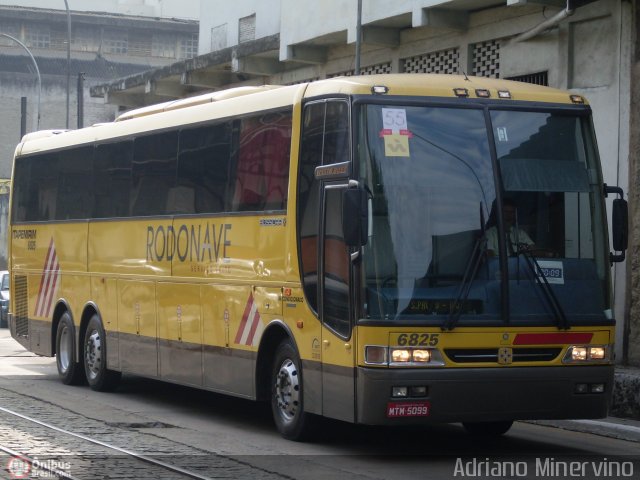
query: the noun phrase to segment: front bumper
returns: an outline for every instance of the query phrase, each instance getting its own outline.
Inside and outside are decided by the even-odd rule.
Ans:
[[[606,416],[613,385],[614,365],[593,366],[524,367],[490,368],[431,369],[383,369],[358,367],[357,380],[357,423],[376,425],[396,425],[537,419],[601,418]],[[392,386],[426,386],[428,390],[427,397],[406,399],[407,403],[418,402],[429,402],[429,412],[428,416],[392,418],[387,417],[388,402],[404,402],[404,400],[391,397]],[[581,383],[592,384],[605,383],[605,391],[601,393],[576,393],[576,385]]]

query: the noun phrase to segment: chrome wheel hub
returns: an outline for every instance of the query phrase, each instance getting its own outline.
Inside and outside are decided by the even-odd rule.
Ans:
[[[276,378],[275,393],[278,408],[281,415],[285,422],[290,422],[294,419],[300,405],[300,388],[298,372],[296,366],[292,360],[286,359],[281,365]]]
[[[65,326],[61,332],[60,336],[59,349],[57,353],[58,357],[58,362],[62,373],[66,372],[71,364],[72,356],[72,340],[71,333],[68,327]]]
[[[93,330],[87,339],[85,347],[85,363],[87,367],[87,373],[91,379],[95,379],[99,374],[102,364],[101,338],[99,332],[95,330]]]

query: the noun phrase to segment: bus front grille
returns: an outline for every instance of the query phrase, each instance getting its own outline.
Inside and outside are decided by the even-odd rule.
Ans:
[[[22,275],[16,275],[14,279],[15,309],[15,316],[16,334],[17,336],[28,337],[29,333],[28,310],[27,281],[27,277]]]
[[[499,357],[500,353],[498,348],[486,348],[481,349],[445,349],[446,356],[454,363],[499,363]],[[555,360],[563,349],[556,347],[550,348],[512,348],[512,363],[529,362],[547,362]]]

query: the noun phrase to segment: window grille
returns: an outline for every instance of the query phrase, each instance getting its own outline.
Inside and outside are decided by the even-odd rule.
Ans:
[[[118,54],[127,54],[128,50],[128,33],[124,31],[109,30],[105,30],[103,34],[103,48],[105,53]]]
[[[254,14],[249,16],[245,17],[239,19],[239,43],[255,40],[256,24],[256,15]]]
[[[540,72],[510,77],[506,77],[506,79],[511,80],[528,83],[544,86],[549,86],[548,79],[548,71],[544,71]]]
[[[454,74],[459,73],[459,48],[451,49],[429,53],[404,59],[403,62],[403,71],[406,73],[425,73]]]
[[[500,78],[500,42],[496,40],[475,44],[473,50],[473,74],[477,76],[493,78]]]
[[[197,56],[198,50],[198,34],[193,34],[187,36],[180,39],[180,52],[179,58],[183,59],[190,58]]]

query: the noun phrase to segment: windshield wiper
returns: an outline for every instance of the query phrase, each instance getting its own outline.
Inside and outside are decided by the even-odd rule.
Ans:
[[[521,253],[525,259],[527,264],[534,276],[533,282],[539,286],[552,310],[559,329],[567,330],[570,329],[570,325],[565,313],[550,285],[538,261],[530,250],[518,248],[516,260]]]
[[[473,280],[476,276],[487,249],[487,240],[484,231],[476,240],[470,257],[465,269],[456,298],[451,305],[450,313],[447,319],[440,328],[444,331],[448,331],[453,330],[458,322],[463,311],[464,305],[469,295],[472,286]]]

